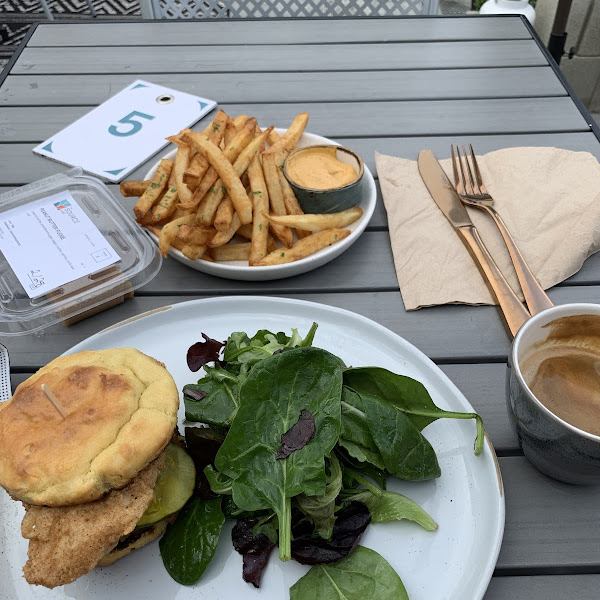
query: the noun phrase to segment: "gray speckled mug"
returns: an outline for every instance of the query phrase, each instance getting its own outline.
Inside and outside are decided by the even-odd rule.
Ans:
[[[506,387],[509,415],[524,454],[538,470],[560,481],[577,484],[600,484],[600,436],[582,430],[559,418],[537,399],[526,384],[520,366],[533,345],[545,339],[549,332],[548,325],[559,318],[580,315],[596,315],[600,320],[600,304],[568,304],[550,308],[530,318],[521,328],[515,337],[509,357]]]

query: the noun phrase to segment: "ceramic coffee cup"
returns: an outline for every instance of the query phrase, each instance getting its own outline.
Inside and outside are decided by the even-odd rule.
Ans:
[[[600,484],[600,436],[578,428],[552,412],[532,393],[525,380],[522,370],[524,359],[539,346],[540,342],[547,339],[558,318],[591,315],[600,322],[600,305],[592,304],[568,304],[547,309],[530,318],[520,329],[514,339],[508,363],[507,382],[507,399],[510,418],[518,436],[519,443],[525,455],[538,470],[560,481],[577,484]]]

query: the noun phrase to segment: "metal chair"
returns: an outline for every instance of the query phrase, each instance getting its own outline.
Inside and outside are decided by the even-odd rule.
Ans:
[[[437,14],[439,0],[140,0],[142,16],[149,19],[201,19],[224,18],[300,18],[323,17],[374,17]]]
[[[48,20],[54,20],[54,16],[50,10],[48,5],[47,0],[40,0],[41,5],[44,12]],[[96,18],[97,14],[91,0],[85,0],[87,5],[90,10],[92,16]]]

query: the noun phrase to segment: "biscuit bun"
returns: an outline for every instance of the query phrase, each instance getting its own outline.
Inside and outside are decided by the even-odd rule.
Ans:
[[[19,386],[10,400],[0,405],[0,484],[15,498],[31,504],[51,506],[65,506],[94,501],[112,489],[121,489],[161,453],[170,440],[176,425],[179,400],[175,382],[164,366],[154,359],[131,347],[96,351],[85,351],[55,359]],[[41,391],[42,383],[48,384],[67,416],[63,419]]]
[[[105,567],[130,554],[134,551],[141,548],[151,542],[163,535],[169,522],[165,519],[152,526],[128,536],[121,542],[109,553],[102,557],[96,566],[101,567]]]

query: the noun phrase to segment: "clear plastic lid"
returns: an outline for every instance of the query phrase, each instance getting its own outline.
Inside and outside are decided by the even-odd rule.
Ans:
[[[111,264],[92,273],[55,288],[41,296],[32,298],[7,260],[7,255],[0,253],[0,335],[20,335],[35,332],[60,322],[67,324],[78,320],[87,313],[92,314],[115,304],[132,295],[133,291],[149,282],[159,271],[162,259],[156,246],[121,206],[102,181],[84,174],[81,168],[74,168],[66,172],[49,177],[0,195],[0,224],[6,225],[2,218],[6,212],[59,193],[69,192],[71,197],[104,237],[115,255]]]

